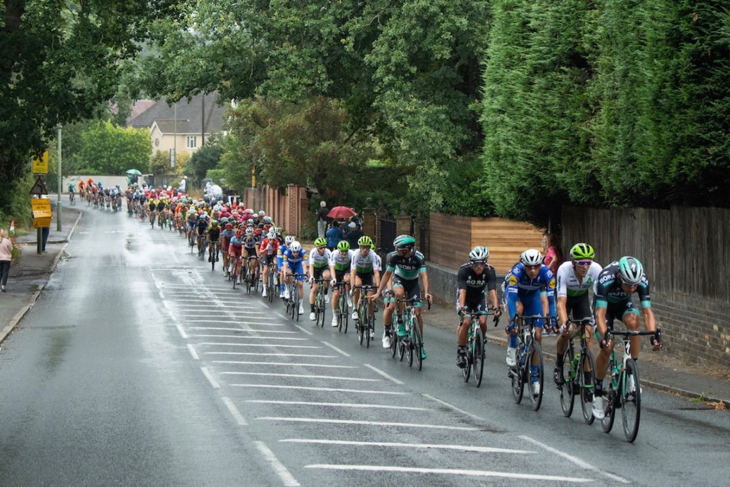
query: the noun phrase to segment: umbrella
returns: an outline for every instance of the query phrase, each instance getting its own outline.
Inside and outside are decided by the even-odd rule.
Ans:
[[[348,207],[342,206],[338,206],[331,209],[327,216],[327,217],[331,218],[340,219],[346,219],[356,215],[357,213],[352,209]]]
[[[134,169],[131,169],[126,171],[126,174],[132,175],[136,175],[138,176],[143,174],[138,170]]]

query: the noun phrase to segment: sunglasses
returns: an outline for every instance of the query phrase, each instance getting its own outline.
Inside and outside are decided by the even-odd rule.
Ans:
[[[486,265],[486,262],[484,261],[472,261],[471,264],[475,266],[482,266]]]
[[[540,264],[536,265],[525,265],[524,267],[527,269],[536,269],[540,267]]]
[[[587,267],[591,265],[593,261],[589,260],[582,260],[580,261],[576,261],[575,263],[580,266],[583,267]]]

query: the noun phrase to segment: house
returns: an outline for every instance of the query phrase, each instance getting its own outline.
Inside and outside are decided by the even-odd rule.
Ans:
[[[175,103],[169,104],[164,100],[151,103],[148,107],[127,121],[128,127],[149,129],[153,155],[158,150],[169,153],[172,148],[179,154],[184,151],[191,155],[203,145],[204,139],[221,132],[224,121],[225,107],[218,104],[218,92],[207,94],[198,94],[189,101],[182,99]],[[135,106],[142,103],[138,101]]]

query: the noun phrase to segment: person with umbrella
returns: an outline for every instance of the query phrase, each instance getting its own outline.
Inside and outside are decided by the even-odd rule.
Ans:
[[[325,233],[326,227],[328,214],[330,210],[326,206],[326,201],[320,201],[320,207],[317,212],[317,224],[318,238],[325,238]]]
[[[339,226],[340,225],[338,221],[334,221],[332,226],[326,233],[327,247],[330,251],[334,251],[340,241],[344,239],[343,233]]]

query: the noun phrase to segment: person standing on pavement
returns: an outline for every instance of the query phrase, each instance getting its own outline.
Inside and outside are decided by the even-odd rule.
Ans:
[[[345,236],[345,240],[349,242],[351,248],[357,248],[359,239],[363,236],[363,232],[358,228],[356,223],[350,222],[348,226],[349,230]]]
[[[5,288],[9,274],[12,255],[12,243],[8,237],[8,231],[3,227],[0,231],[0,287],[2,292],[6,292],[6,288]]]
[[[339,221],[334,221],[332,226],[326,233],[327,247],[330,251],[334,251],[340,241],[344,239],[343,234],[339,226]]]
[[[325,238],[326,233],[325,233],[327,221],[327,216],[330,210],[327,207],[325,201],[321,201],[319,210],[317,212],[317,222],[318,238]],[[335,247],[339,241],[335,243]],[[329,242],[328,245],[329,248]]]

